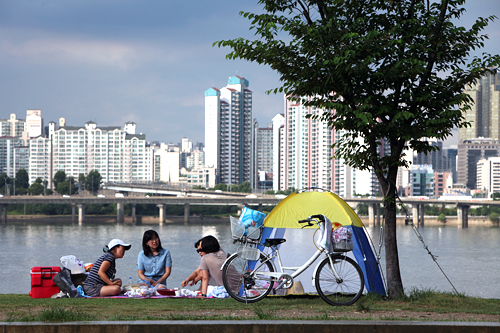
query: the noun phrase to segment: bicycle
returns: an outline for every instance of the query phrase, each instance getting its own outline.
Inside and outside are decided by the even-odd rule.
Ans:
[[[352,242],[343,242],[334,247],[334,253],[330,253],[319,248],[306,263],[299,267],[283,267],[278,246],[287,240],[280,238],[267,238],[264,243],[260,245],[260,237],[255,239],[242,235],[235,235],[235,242],[241,242],[242,246],[238,252],[230,256],[222,266],[224,286],[231,297],[240,302],[249,303],[257,302],[265,297],[273,290],[292,288],[293,280],[308,268],[323,254],[324,258],[317,265],[313,274],[313,283],[320,297],[330,305],[347,306],[357,301],[364,291],[364,278],[360,267],[355,261],[345,254],[352,250]],[[297,222],[306,224],[302,228],[316,225],[320,228],[320,224],[325,222],[323,215],[315,215]],[[262,245],[269,250],[267,254],[255,246]],[[286,271],[294,271],[290,274],[284,273]],[[252,230],[253,235],[257,233]]]

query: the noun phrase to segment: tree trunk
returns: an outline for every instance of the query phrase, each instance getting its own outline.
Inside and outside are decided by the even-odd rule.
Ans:
[[[394,194],[390,194],[384,199],[385,213],[385,231],[384,236],[385,248],[386,266],[387,288],[388,298],[393,299],[398,297],[405,292],[404,291],[400,271],[396,230],[396,199]]]

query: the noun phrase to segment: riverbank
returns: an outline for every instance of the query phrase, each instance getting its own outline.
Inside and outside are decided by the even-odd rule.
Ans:
[[[71,223],[73,218],[69,215],[41,215],[8,215],[7,219],[9,223]],[[191,215],[189,218],[189,224],[210,224],[229,223],[229,216],[209,216]],[[461,221],[455,216],[450,216],[446,218],[446,222],[439,221],[436,216],[424,216],[424,226],[436,226],[461,227]],[[110,224],[117,223],[117,219],[115,215],[85,215],[85,224]],[[492,222],[486,217],[473,217],[469,216],[468,223],[470,227],[498,227],[499,225]],[[152,225],[159,224],[159,216],[136,216],[137,224]],[[166,216],[164,224],[181,224],[185,223],[184,216]],[[370,222],[368,216],[359,217],[366,226],[378,224],[375,222]],[[405,217],[397,217],[397,225],[406,225]],[[132,224],[132,216],[124,216],[124,224]],[[383,216],[381,216],[380,223],[383,223]],[[76,216],[75,223],[78,223]]]
[[[59,223],[63,224],[72,222],[72,217],[69,215],[8,215],[7,219],[8,223]],[[209,224],[228,223],[229,217],[216,217],[195,215],[189,217],[189,224]],[[105,224],[107,223],[112,224],[117,223],[117,219],[115,215],[100,215],[96,216],[92,215],[86,215],[84,224]],[[136,216],[137,224],[153,225],[159,223],[159,218],[156,216]],[[184,216],[166,216],[164,224],[175,224],[184,223]],[[124,217],[124,224],[132,224],[132,217],[128,216]],[[76,215],[75,219],[75,223],[78,223],[78,218]]]
[[[415,291],[397,300],[387,300],[371,295],[364,295],[354,305],[347,307],[334,307],[327,304],[318,297],[268,297],[261,301],[253,304],[244,304],[231,299],[195,299],[181,298],[143,299],[139,301],[135,299],[32,299],[26,295],[16,295],[8,294],[0,295],[0,321],[16,321],[21,322],[44,321],[48,322],[61,321],[84,321],[193,320],[355,320],[375,320],[458,321],[499,323],[500,299],[484,299],[427,291]]]

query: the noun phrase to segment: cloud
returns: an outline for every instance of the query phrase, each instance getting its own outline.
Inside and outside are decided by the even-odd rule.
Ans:
[[[138,51],[132,46],[124,43],[95,40],[85,40],[54,38],[39,38],[17,43],[3,40],[0,45],[0,57],[4,58],[9,57],[23,63],[30,62],[35,64],[48,63],[84,64],[84,65],[113,67],[118,69],[125,70],[133,66],[138,58]]]

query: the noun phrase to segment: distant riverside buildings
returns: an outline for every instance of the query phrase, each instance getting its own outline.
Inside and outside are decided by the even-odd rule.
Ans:
[[[175,185],[184,182],[189,186],[215,185],[215,169],[204,167],[204,158],[203,143],[194,143],[187,138],[182,138],[182,143],[178,145],[170,144],[148,144],[145,134],[136,134],[136,123],[126,122],[122,128],[118,126],[99,126],[91,120],[82,126],[67,126],[65,118],[60,118],[58,123],[52,121],[44,128],[40,110],[27,110],[27,119],[18,119],[14,113],[8,119],[0,119],[0,127],[3,134],[0,138],[0,172],[13,179],[19,169],[24,169],[28,172],[30,184],[40,177],[51,188],[54,175],[59,169],[78,180],[80,174],[86,175],[92,170],[96,170],[101,174],[103,182],[150,183],[155,181],[171,183]],[[181,167],[184,172],[184,178],[181,177]]]
[[[252,91],[248,89],[249,83],[245,78],[238,76],[231,76],[228,81],[228,86],[218,89],[213,87],[205,90],[205,165],[216,169],[217,183],[232,184],[240,184],[244,182],[253,183],[253,133],[252,110]]]
[[[54,121],[49,124],[49,137],[47,138],[52,161],[51,174],[49,181],[58,170],[64,170],[67,176],[73,176],[76,180],[80,174],[86,175],[92,170],[96,170],[101,174],[103,182],[131,182],[152,181],[152,166],[153,150],[146,145],[145,134],[135,134],[135,123],[125,123],[126,132],[119,127],[99,127],[94,121],[89,121],[83,126],[62,126],[56,129]],[[30,166],[30,182],[35,173]]]
[[[224,88],[210,88],[205,91],[205,143],[195,143],[184,136],[178,143],[147,143],[145,135],[136,133],[136,123],[128,122],[124,126],[100,127],[91,121],[82,126],[67,126],[64,118],[44,128],[40,110],[27,110],[26,119],[18,119],[14,113],[7,119],[0,119],[0,170],[12,178],[20,168],[29,168],[30,183],[39,177],[51,183],[54,173],[61,169],[74,178],[93,169],[100,171],[104,181],[121,182],[165,182],[187,186],[212,187],[221,182],[228,185],[249,182],[255,191],[318,188],[332,191],[345,198],[360,195],[381,195],[377,178],[372,170],[362,171],[349,167],[343,159],[333,158],[334,150],[330,147],[345,134],[342,130],[330,128],[323,122],[307,118],[308,114],[321,114],[327,110],[304,106],[301,101],[291,101],[284,95],[284,110],[278,110],[261,126],[253,117],[252,94],[248,80],[240,76],[231,76]],[[484,170],[496,170],[500,151],[500,85],[497,76],[487,75],[465,91],[475,102],[473,108],[464,115],[473,127],[460,129],[458,147],[444,148],[441,141],[429,140],[429,144],[440,149],[426,154],[407,151],[406,158],[410,167],[398,170],[397,186],[399,195],[438,196],[457,190],[493,193],[497,191],[496,178]],[[379,149],[381,155],[389,154],[391,149],[382,140]]]

